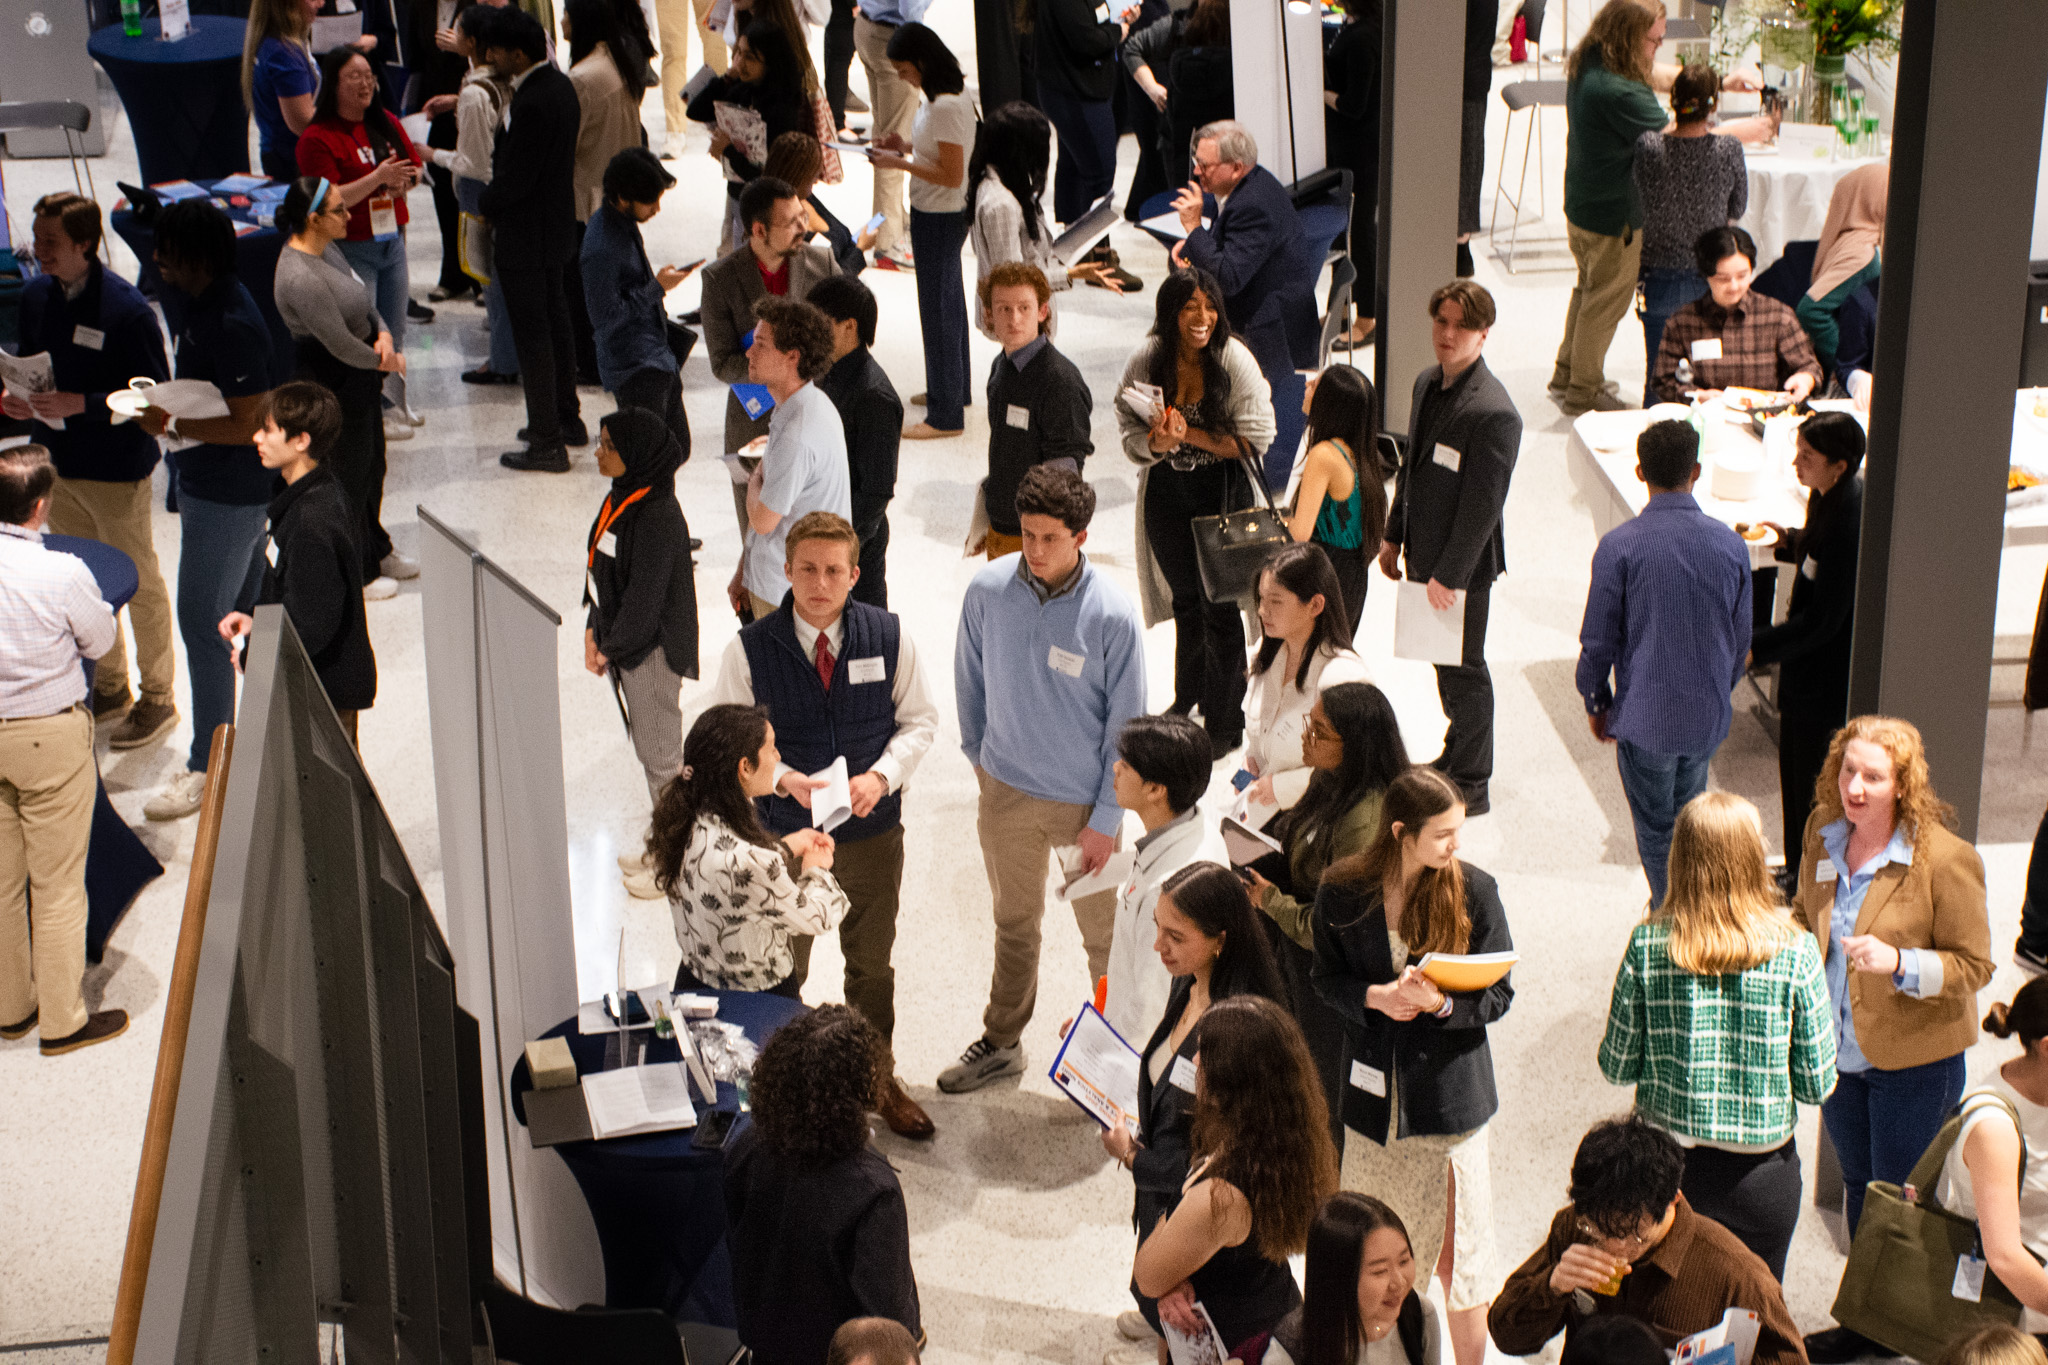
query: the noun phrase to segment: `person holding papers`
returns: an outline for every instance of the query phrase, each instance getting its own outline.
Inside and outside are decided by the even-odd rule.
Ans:
[[[728,195],[737,201],[746,185],[763,175],[763,163],[752,158],[747,147],[733,140],[719,121],[720,104],[741,112],[742,123],[749,114],[764,127],[760,149],[764,162],[767,150],[782,134],[793,131],[815,132],[813,112],[804,94],[804,67],[783,30],[770,19],[750,22],[733,49],[731,65],[725,74],[713,78],[690,102],[686,113],[690,120],[711,126],[710,154],[724,162]],[[748,231],[743,213],[739,230]]]
[[[1031,104],[1016,100],[994,110],[982,123],[968,163],[966,209],[970,225],[968,238],[977,262],[977,297],[996,266],[1011,261],[1037,266],[1054,292],[1068,290],[1077,279],[1125,293],[1099,260],[1066,267],[1053,252],[1054,235],[1044,213],[1042,198],[1046,185],[1053,130],[1047,116]],[[978,303],[978,329],[991,340],[997,339],[986,303]],[[1057,309],[1047,315],[1046,336],[1057,335]]]
[[[1402,1213],[1414,1236],[1417,1263],[1442,1279],[1457,1365],[1481,1365],[1492,1239],[1487,1123],[1499,1104],[1486,1030],[1507,1012],[1514,992],[1506,973],[1481,990],[1445,992],[1417,965],[1426,954],[1508,953],[1513,945],[1494,879],[1456,857],[1465,810],[1456,784],[1433,768],[1417,765],[1388,786],[1376,838],[1365,854],[1335,863],[1325,874],[1314,909],[1314,984],[1322,999],[1344,1017],[1349,1051],[1343,1106],[1343,1187],[1377,1194]]]
[[[756,803],[764,826],[778,836],[795,835],[821,823],[833,837],[833,873],[849,905],[839,936],[845,963],[844,998],[866,1017],[888,1049],[895,1024],[893,949],[905,855],[901,791],[937,735],[938,715],[925,686],[914,642],[894,613],[849,599],[860,576],[858,535],[844,517],[816,511],[797,520],[787,534],[785,571],[791,586],[780,607],[743,628],[725,651],[712,695],[713,703],[763,707],[773,724],[782,753],[769,789]],[[905,1092],[890,1069],[877,1108],[894,1132],[928,1138],[934,1130],[930,1118]],[[835,793],[827,771],[843,761],[849,806],[832,815],[821,805]],[[791,944],[798,987],[806,977],[811,939],[798,936]]]
[[[1461,787],[1467,815],[1477,816],[1491,808],[1488,789],[1493,765],[1493,688],[1484,653],[1491,584],[1505,569],[1502,513],[1522,438],[1523,421],[1507,391],[1480,355],[1496,315],[1493,296],[1474,281],[1461,278],[1439,288],[1431,296],[1432,343],[1438,362],[1416,378],[1411,408],[1409,444],[1400,468],[1379,558],[1382,571],[1389,579],[1405,579],[1426,587],[1401,599],[1403,611],[1427,609],[1438,613],[1463,612],[1460,663],[1436,665],[1439,696],[1449,724],[1442,753],[1431,763]]]
[[[1248,787],[1254,807],[1289,809],[1301,799],[1311,780],[1311,767],[1302,737],[1310,708],[1322,688],[1343,683],[1370,683],[1369,671],[1347,642],[1343,596],[1333,566],[1320,547],[1296,544],[1275,551],[1259,574],[1258,614],[1262,637],[1249,670],[1243,769],[1253,780]]]
[[[790,937],[828,932],[846,917],[850,903],[831,872],[835,842],[824,832],[804,827],[774,839],[762,825],[753,802],[773,792],[780,760],[772,727],[763,708],[714,704],[699,716],[684,741],[682,766],[656,802],[646,857],[661,892],[669,898],[682,954],[674,989],[764,991],[798,999],[800,986]]]
[[[1341,1189],[1324,1203],[1310,1230],[1304,1272],[1304,1302],[1277,1325],[1258,1365],[1440,1365],[1443,1326],[1434,1302],[1416,1290],[1418,1276],[1409,1235],[1398,1213],[1377,1198]]]
[[[1802,1201],[1800,1160],[1793,1134],[1800,1103],[1819,1105],[1834,1088],[1836,1052],[1828,990],[1816,941],[1784,911],[1767,867],[1760,816],[1749,802],[1726,792],[1696,796],[1679,814],[1670,850],[1670,891],[1646,922],[1635,927],[1618,970],[1598,1063],[1610,1083],[1635,1086],[1635,1110],[1685,1143],[1684,1193],[1695,1210],[1721,1223],[1764,1261],[1780,1281]]]

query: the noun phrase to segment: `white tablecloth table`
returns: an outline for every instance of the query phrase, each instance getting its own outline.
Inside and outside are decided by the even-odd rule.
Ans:
[[[1758,249],[1757,270],[1766,268],[1781,256],[1787,241],[1819,239],[1834,186],[1850,172],[1881,158],[1827,161],[1784,156],[1775,149],[1745,149],[1748,177],[1748,207],[1738,223],[1755,238]]]

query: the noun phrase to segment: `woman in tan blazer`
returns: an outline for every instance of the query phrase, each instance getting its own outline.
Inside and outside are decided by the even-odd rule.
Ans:
[[[1964,1052],[1977,1038],[1975,994],[1992,976],[1983,863],[1973,847],[1948,829],[1954,811],[1932,791],[1921,736],[1913,725],[1891,717],[1854,717],[1833,737],[1806,827],[1796,910],[1820,941],[1835,1018],[1839,1084],[1822,1109],[1828,1133],[1840,1157],[1852,1232],[1870,1180],[1902,1182],[1960,1097],[1965,1080]],[[1854,1360],[1873,1348],[1859,1334],[1839,1327],[1806,1337],[1808,1356],[1817,1365]]]

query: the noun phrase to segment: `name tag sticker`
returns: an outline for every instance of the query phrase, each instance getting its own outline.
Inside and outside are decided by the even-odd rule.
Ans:
[[[1022,430],[1029,430],[1030,414],[1028,408],[1009,403],[1006,407],[1006,421],[1010,427]]]
[[[1085,662],[1085,656],[1064,650],[1057,646],[1050,646],[1047,665],[1054,671],[1073,678],[1079,678],[1082,674]]]
[[[1462,457],[1461,452],[1438,442],[1434,447],[1432,455],[1433,462],[1455,473],[1461,471]]]
[[[1108,23],[1111,17],[1110,9],[1107,3],[1102,3],[1095,8],[1094,16],[1097,23]]]
[[[1825,858],[1818,862],[1815,868],[1815,880],[1817,884],[1831,884],[1837,881],[1838,875],[1838,870],[1831,858]]]
[[[877,683],[885,680],[885,670],[884,661],[880,656],[850,660],[848,665],[850,682],[856,684]]]
[[[607,530],[598,539],[596,546],[597,552],[607,557],[617,558],[617,541],[616,532]]]
[[[1812,556],[1807,556],[1802,560],[1799,571],[1802,577],[1811,580],[1816,579],[1818,567],[1817,562]]]
[[[1196,1090],[1196,1068],[1190,1059],[1184,1056],[1176,1056],[1170,1069],[1169,1080],[1172,1085],[1190,1094],[1194,1094]]]
[[[371,200],[370,209],[371,230],[374,237],[380,239],[390,239],[396,237],[398,229],[394,200],[386,196]]]
[[[1690,349],[1690,357],[1693,361],[1718,360],[1723,358],[1722,340],[1718,337],[1711,337],[1692,341]]]
[[[602,607],[601,597],[593,574],[586,571],[586,592],[593,606]]]
[[[277,545],[274,539],[266,538],[265,553],[267,561],[273,569],[278,565],[279,553]]]
[[[1351,1063],[1350,1084],[1375,1096],[1383,1097],[1387,1094],[1385,1075],[1383,1071],[1355,1060]]]
[[[102,350],[105,339],[104,331],[78,324],[74,329],[73,344],[82,347],[96,351]]]
[[[1977,1257],[1965,1255],[1958,1258],[1955,1276],[1951,1291],[1953,1298],[1974,1303],[1981,1302],[1987,1264],[1985,1260]]]

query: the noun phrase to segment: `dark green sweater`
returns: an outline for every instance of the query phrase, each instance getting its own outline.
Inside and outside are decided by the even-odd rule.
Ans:
[[[1644,216],[1632,179],[1635,141],[1642,133],[1663,128],[1670,119],[1649,86],[1606,70],[1597,51],[1588,51],[1577,77],[1568,84],[1566,106],[1569,127],[1565,181],[1565,212],[1569,223],[1587,231],[1613,237],[1640,226]]]

